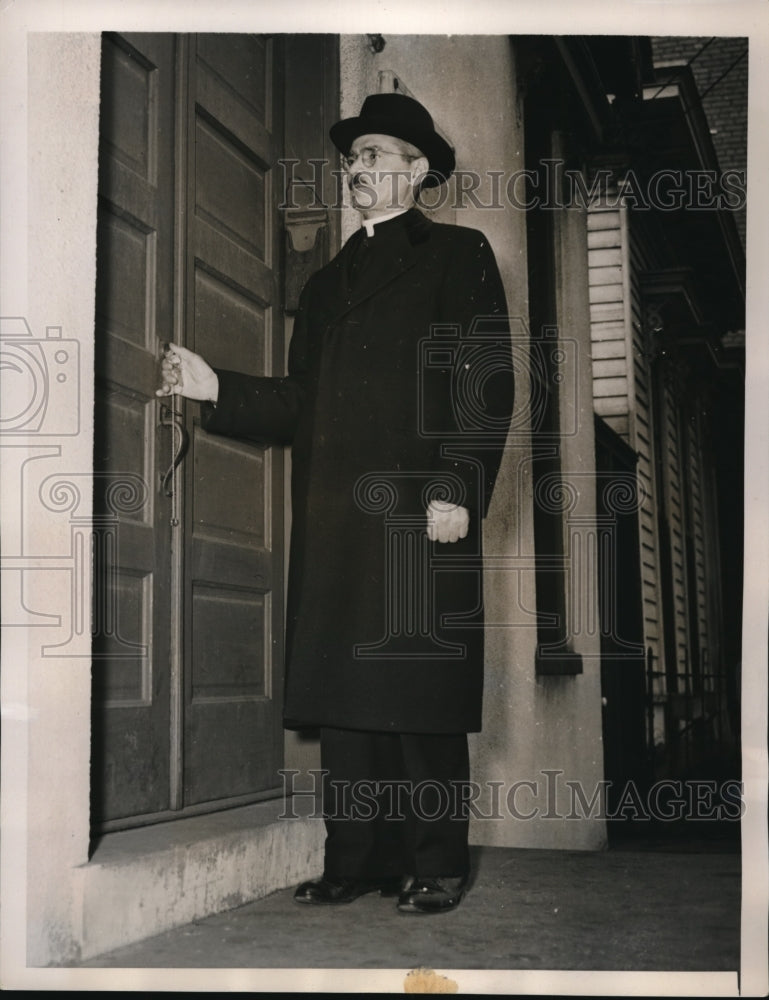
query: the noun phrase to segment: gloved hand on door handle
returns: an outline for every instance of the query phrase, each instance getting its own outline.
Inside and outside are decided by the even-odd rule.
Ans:
[[[162,386],[156,392],[156,396],[180,395],[193,400],[216,403],[218,399],[219,383],[217,375],[202,357],[183,347],[173,344],[166,344],[161,365]]]

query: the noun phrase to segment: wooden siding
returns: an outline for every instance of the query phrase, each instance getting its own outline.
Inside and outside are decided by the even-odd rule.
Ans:
[[[644,312],[641,294],[641,274],[656,266],[648,241],[644,241],[625,209],[594,203],[588,212],[588,252],[594,409],[638,454],[637,473],[641,500],[638,520],[643,614],[644,645],[652,654],[655,672],[651,694],[660,699],[665,697],[662,606],[660,583],[652,411],[651,367],[644,335]],[[664,740],[664,728],[661,715],[655,712],[654,743]]]
[[[587,221],[588,241],[589,295],[593,370],[593,393],[594,411],[627,442],[630,430],[625,284],[627,280],[620,211],[597,203],[590,207]]]
[[[693,545],[694,579],[687,580],[687,585],[695,590],[696,627],[700,652],[700,667],[704,691],[714,691],[714,686],[712,673],[713,663],[709,663],[718,632],[716,621],[710,621],[708,587],[716,584],[717,578],[708,565],[710,558],[710,547],[707,543],[709,516],[705,482],[705,469],[709,451],[701,415],[701,407],[692,405],[687,423],[688,443],[688,456],[687,469],[690,494],[689,499],[689,523],[686,528]]]
[[[664,697],[666,690],[664,655],[663,609],[661,596],[657,505],[664,505],[672,567],[673,622],[676,661],[667,672],[676,674],[679,692],[692,691],[692,656],[689,616],[693,609],[692,631],[696,630],[703,680],[711,672],[717,628],[712,621],[713,596],[708,592],[713,586],[712,546],[707,542],[709,518],[714,516],[705,484],[709,451],[706,427],[701,417],[704,407],[687,384],[685,370],[667,367],[657,383],[660,455],[655,457],[653,380],[650,346],[644,333],[645,317],[640,282],[642,273],[661,269],[664,265],[652,240],[645,237],[642,224],[634,225],[630,234],[630,313],[632,320],[633,385],[635,394],[634,433],[631,443],[638,455],[638,475],[645,494],[639,516],[645,621],[644,626],[646,646],[652,649],[659,672],[654,684],[655,696]],[[687,569],[686,541],[689,534],[693,548],[693,566]],[[663,482],[657,482],[655,464],[659,458]],[[694,588],[691,602],[688,589]],[[714,683],[707,679],[706,690]]]
[[[594,409],[637,453],[637,474],[640,497],[638,520],[643,616],[644,645],[652,654],[654,673],[651,685],[654,744],[665,743],[668,733],[664,716],[676,705],[677,727],[686,725],[680,702],[669,699],[673,690],[688,697],[696,687],[693,657],[699,645],[699,671],[704,692],[717,692],[720,682],[718,662],[720,642],[717,539],[714,534],[716,513],[710,471],[712,459],[707,426],[707,402],[688,379],[686,367],[654,359],[642,287],[643,275],[670,266],[640,214],[598,204],[591,207],[588,216],[588,254]],[[674,663],[666,663],[666,647],[672,652]],[[665,622],[664,591],[670,599]],[[662,559],[662,551],[669,550],[669,566]]]
[[[655,697],[663,697],[665,693],[664,668],[664,645],[661,590],[659,575],[659,549],[655,465],[651,360],[644,332],[645,318],[641,290],[641,277],[644,272],[658,266],[650,241],[644,240],[638,226],[629,225],[628,230],[630,340],[632,347],[632,373],[635,401],[633,433],[631,444],[638,456],[637,475],[642,492],[639,519],[645,645],[652,653],[655,670],[659,671],[653,681],[652,692]]]
[[[678,689],[682,692],[686,690],[685,676],[688,669],[688,648],[684,522],[683,469],[680,441],[679,389],[670,368],[665,368],[660,389],[662,397],[660,434],[664,499],[667,518],[672,571],[674,628],[676,659],[675,672],[678,678]]]

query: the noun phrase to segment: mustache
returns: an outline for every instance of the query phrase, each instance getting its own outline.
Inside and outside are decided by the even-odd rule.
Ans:
[[[370,186],[370,182],[373,181],[373,175],[360,172],[361,173],[349,174],[347,180],[348,188],[351,190]]]

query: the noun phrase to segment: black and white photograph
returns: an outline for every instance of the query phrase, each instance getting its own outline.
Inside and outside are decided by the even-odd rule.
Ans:
[[[769,629],[769,246],[769,17],[764,2],[476,3],[268,4],[262,2],[0,2],[0,287],[1,639],[0,986],[7,990],[670,996],[768,995],[767,640]]]

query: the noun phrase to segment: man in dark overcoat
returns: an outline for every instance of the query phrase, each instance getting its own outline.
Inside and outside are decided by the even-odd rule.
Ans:
[[[309,280],[300,297],[285,378],[267,378],[213,370],[199,356],[174,345],[163,361],[163,393],[178,392],[203,402],[202,422],[207,431],[292,448],[292,517],[287,614],[285,726],[319,728],[327,834],[323,877],[300,885],[294,898],[310,904],[344,903],[372,890],[397,897],[400,912],[436,912],[459,904],[469,876],[468,825],[469,771],[467,733],[480,730],[483,677],[483,610],[481,530],[504,447],[513,398],[510,339],[504,291],[492,250],[481,232],[432,222],[415,206],[420,190],[446,181],[454,169],[454,154],[421,104],[402,94],[367,97],[359,116],[333,125],[330,136],[343,155],[351,201],[364,222],[335,258]]]

